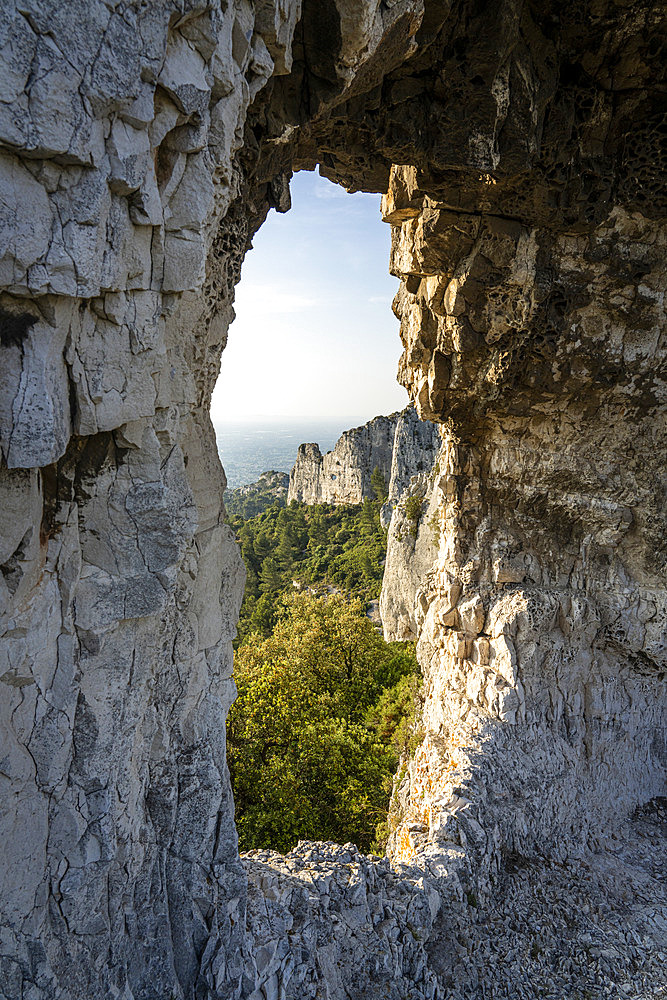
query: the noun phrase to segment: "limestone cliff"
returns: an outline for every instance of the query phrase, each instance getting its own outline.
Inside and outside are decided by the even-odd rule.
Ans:
[[[402,412],[397,420],[393,443],[391,469],[388,485],[388,496],[380,517],[387,528],[394,509],[405,493],[410,488],[413,478],[423,479],[431,473],[442,444],[439,425],[427,420],[420,420],[413,406],[409,406]]]
[[[664,337],[664,10],[650,2],[387,0],[147,0],[124,3],[9,0],[0,10],[0,657],[0,942],[0,992],[10,1000],[145,1000],[338,995],[380,997],[395,980],[413,997],[493,995],[511,983],[514,996],[567,996],[574,968],[578,987],[658,990],[665,897],[653,858],[661,858],[661,812],[644,805],[665,792]],[[402,281],[395,303],[405,350],[400,375],[421,417],[441,424],[443,444],[436,475],[415,485],[418,502],[397,512],[418,531],[403,619],[417,632],[425,682],[424,740],[397,780],[391,850],[417,868],[386,873],[335,852],[311,880],[300,856],[249,870],[238,857],[225,759],[224,718],[233,695],[231,643],[244,581],[237,547],[222,514],[223,479],[208,411],[244,254],[270,208],[287,211],[291,170],[315,167],[349,189],[383,192],[383,215],[392,228],[391,269]],[[569,895],[575,915],[545,956],[540,908]],[[614,944],[582,962],[570,936],[584,913]],[[512,936],[505,900],[536,930],[536,951]],[[339,969],[332,957],[340,920],[357,928]],[[346,886],[337,912],[331,908],[331,883]],[[613,919],[623,909],[627,940]],[[284,866],[306,871],[291,883]]]
[[[396,428],[388,499],[381,511],[382,524],[388,529],[387,552],[379,610],[387,641],[417,640],[419,632],[415,617],[415,602],[423,580],[433,563],[439,536],[437,503],[432,503],[432,483],[439,475],[438,459],[442,445],[439,425],[427,420],[419,420],[414,407],[409,407],[401,416]]]
[[[391,508],[409,482],[411,476],[431,467],[440,441],[437,427],[429,421],[420,421],[413,407],[409,406],[404,411],[387,416],[379,416],[359,427],[344,432],[331,450],[323,456],[315,443],[300,444],[295,464],[291,470],[288,500],[307,503],[358,504],[367,498],[375,498],[370,476],[376,468],[382,473],[388,492],[388,507],[383,516],[388,520],[391,516]]]
[[[403,857],[474,838],[477,866],[497,864],[497,842],[523,855],[546,850],[554,857],[593,844],[618,817],[665,789],[664,564],[660,531],[662,492],[650,455],[664,445],[660,381],[655,354],[664,335],[658,258],[665,230],[620,207],[602,222],[592,221],[589,233],[554,233],[552,221],[527,230],[506,220],[470,218],[448,230],[449,206],[411,186],[415,173],[400,169],[384,206],[393,219],[409,186],[412,216],[395,229],[393,267],[404,279],[397,301],[405,347],[401,371],[427,417],[450,420],[439,468],[428,499],[439,548],[423,578],[414,613],[427,680],[426,739],[412,766],[412,782],[394,844]],[[414,259],[427,227],[448,232],[447,245],[430,244],[428,265]],[[628,408],[632,389],[641,383],[646,392]],[[416,838],[405,831],[418,820],[426,825]],[[641,276],[634,291],[627,282],[630,271]],[[483,747],[484,766],[470,766]]]
[[[380,602],[380,612],[386,641],[415,641],[419,636],[418,614],[423,598],[423,584],[433,565],[439,546],[439,521],[440,515],[439,498],[433,495],[433,480],[438,478],[437,463],[430,470],[414,476],[393,503],[388,523],[387,551]]]
[[[361,426],[344,432],[331,450],[323,456],[317,444],[306,443],[299,446],[296,461],[291,471],[288,499],[309,504],[321,503],[334,504],[359,504],[366,498],[375,496],[371,483],[371,475],[375,468],[379,469],[388,484],[391,472],[394,436],[399,413],[388,416],[379,416]]]

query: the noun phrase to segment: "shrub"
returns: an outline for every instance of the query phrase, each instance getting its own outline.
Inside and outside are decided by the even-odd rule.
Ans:
[[[411,535],[416,538],[418,531],[418,525],[421,517],[423,506],[423,501],[420,497],[412,495],[408,498],[405,504],[405,515],[408,520],[412,522],[410,530]]]

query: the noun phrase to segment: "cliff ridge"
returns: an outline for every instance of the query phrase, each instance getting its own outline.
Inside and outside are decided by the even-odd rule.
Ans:
[[[431,467],[440,441],[437,427],[429,421],[420,421],[414,408],[410,405],[404,411],[377,417],[363,425],[344,432],[330,451],[322,455],[317,444],[307,443],[300,445],[295,464],[291,470],[288,499],[306,503],[358,504],[367,498],[377,498],[370,478],[377,468],[384,480],[388,495],[388,508],[383,514],[383,520],[391,519],[391,507],[414,474]]]

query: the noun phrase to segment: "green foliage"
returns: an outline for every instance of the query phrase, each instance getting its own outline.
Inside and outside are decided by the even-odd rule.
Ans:
[[[423,506],[423,499],[417,496],[410,496],[405,503],[405,515],[408,520],[412,522],[410,530],[411,535],[416,539],[419,521],[421,517]]]
[[[271,634],[248,634],[236,653],[236,679],[239,695],[229,714],[227,745],[241,851],[266,846],[286,852],[300,839],[328,839],[340,842],[352,841],[366,851],[375,845],[376,829],[384,827],[392,778],[400,754],[409,743],[419,683],[418,665],[409,644],[385,643],[365,614],[365,601],[340,595],[327,596],[299,593],[278,598]],[[254,612],[258,616],[266,594],[256,601]]]
[[[249,577],[240,617],[235,672],[239,695],[229,714],[228,752],[241,850],[267,846],[285,851],[302,838],[353,841],[363,849],[382,849],[393,774],[400,755],[411,749],[415,739],[415,711],[421,679],[412,646],[385,642],[365,613],[366,602],[380,595],[387,536],[379,524],[379,512],[386,486],[380,472],[375,478],[377,499],[355,507],[277,503],[247,519],[232,516]]]
[[[410,496],[405,503],[405,515],[410,520],[417,521],[420,519],[422,510],[423,502],[421,498],[417,496]]]
[[[273,506],[282,507],[286,505],[289,477],[286,473],[271,471],[262,473],[257,482],[249,485],[227,490],[224,495],[224,501],[228,516],[247,519],[255,516]]]
[[[378,466],[376,466],[371,475],[371,485],[375,494],[376,498],[380,503],[384,503],[388,496],[388,487],[384,476]]]
[[[419,702],[419,692],[421,677],[415,672],[406,672],[391,686],[383,690],[376,703],[369,708],[366,717],[367,724],[372,727],[383,741],[392,744],[400,756],[414,751],[421,740],[421,734],[416,725],[416,713]]]
[[[230,523],[237,533],[247,570],[246,594],[240,616],[237,646],[244,636],[254,632],[266,637],[270,634],[275,616],[267,615],[269,598],[276,602],[282,593],[305,588],[333,589],[369,600],[379,598],[386,550],[386,534],[379,524],[379,503],[368,500],[357,506],[304,505],[293,502],[287,507],[273,506],[252,518],[230,517]],[[259,611],[257,606],[262,597],[267,599]]]

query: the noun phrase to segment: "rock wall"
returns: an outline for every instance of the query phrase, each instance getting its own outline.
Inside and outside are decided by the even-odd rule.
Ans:
[[[0,839],[0,991],[10,1000],[55,1000],[260,997],[262,952],[246,926],[248,874],[237,853],[224,749],[224,718],[233,694],[231,646],[244,575],[237,549],[221,514],[224,483],[208,413],[243,256],[269,208],[288,209],[290,171],[312,166],[351,189],[387,192],[382,211],[393,228],[391,268],[402,280],[395,306],[405,349],[400,372],[421,417],[442,424],[444,444],[437,475],[421,485],[438,546],[415,571],[416,599],[400,612],[417,631],[426,682],[425,741],[397,781],[392,850],[437,878],[444,907],[429,933],[428,958],[440,983],[448,981],[447,928],[468,920],[453,876],[482,902],[509,857],[584,852],[665,786],[664,546],[664,227],[663,11],[645,0],[616,4],[451,0],[325,0],[165,0],[122,4],[10,0],[0,11],[0,491],[5,516],[0,524]],[[383,977],[368,965],[354,981],[358,996],[381,996]]]
[[[383,475],[387,490],[387,500],[381,515],[385,527],[389,525],[394,507],[414,476],[430,471],[441,444],[438,426],[430,421],[419,419],[413,406],[408,406],[403,412],[374,418],[366,424],[343,433],[331,451],[322,456],[317,443],[304,443],[299,446],[296,462],[291,471],[288,500],[306,503],[357,504],[376,495],[370,480],[376,467]]]
[[[400,415],[396,425],[392,453],[391,473],[389,478],[387,504],[381,515],[384,520],[391,517],[391,512],[403,494],[410,486],[413,477],[420,477],[431,473],[441,447],[440,426],[428,420],[420,420],[413,405],[409,406]]]
[[[659,259],[666,229],[618,206],[584,235],[468,217],[442,247],[431,246],[424,233],[447,229],[450,205],[413,187],[414,171],[397,169],[384,209],[394,219],[409,188],[411,216],[394,229],[393,268],[404,277],[397,303],[405,346],[401,373],[427,417],[450,420],[437,476],[423,506],[438,537],[438,551],[417,589],[413,612],[426,679],[425,739],[398,794],[393,845],[399,857],[436,852],[452,842],[469,847],[478,872],[495,870],[500,850],[557,857],[595,846],[604,832],[665,786],[665,601],[661,503],[664,497],[653,455],[664,445],[659,368],[665,326],[661,293],[664,277]],[[398,562],[395,530],[388,565]],[[415,249],[431,254],[426,266]],[[424,567],[423,545],[414,558]],[[629,274],[641,275],[631,288]]]
[[[288,499],[309,504],[323,503],[330,504],[360,504],[364,499],[376,497],[370,481],[375,468],[379,469],[388,485],[391,474],[394,439],[399,413],[388,416],[379,416],[361,426],[344,432],[331,450],[323,456],[317,444],[305,443],[299,446],[296,461],[291,471]]]
[[[223,942],[230,955],[243,944],[241,908],[246,876],[238,857],[225,755],[224,723],[234,693],[231,644],[245,576],[235,541],[221,515],[224,480],[207,411],[247,236],[247,220],[231,207],[239,192],[240,174],[232,159],[243,142],[243,121],[253,93],[273,69],[263,39],[253,33],[250,7],[175,3],[112,5],[87,2],[4,4],[0,17],[0,276],[0,489],[4,514],[0,531],[0,731],[2,771],[0,918],[2,933],[0,992],[6,998],[192,997],[211,950]]]

